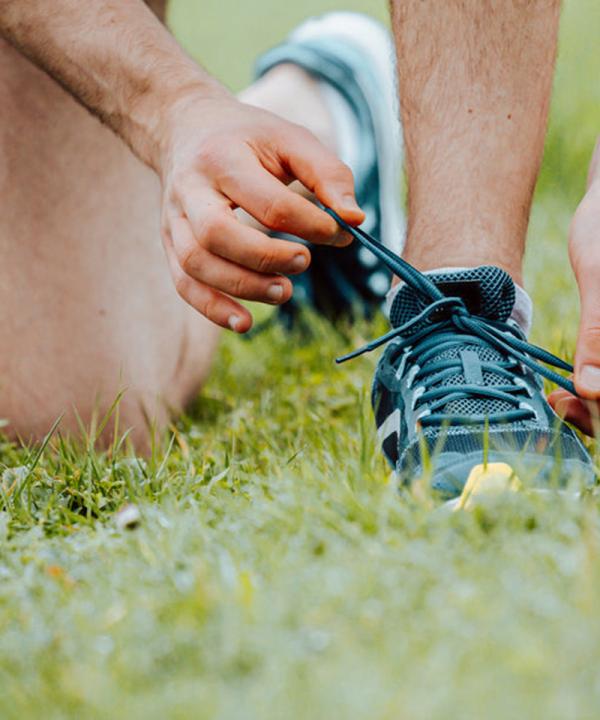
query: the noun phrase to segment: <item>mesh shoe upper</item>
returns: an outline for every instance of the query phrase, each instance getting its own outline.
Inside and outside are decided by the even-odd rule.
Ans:
[[[556,459],[570,467],[579,466],[589,475],[591,471],[589,456],[575,434],[557,418],[544,398],[540,375],[521,361],[513,348],[485,338],[487,330],[494,329],[500,336],[522,348],[528,345],[518,326],[509,319],[515,300],[515,287],[510,277],[498,267],[484,266],[477,268],[429,275],[429,279],[446,296],[460,299],[460,311],[477,320],[477,332],[452,316],[452,307],[429,312],[432,300],[406,283],[396,295],[390,311],[392,327],[408,329],[389,343],[378,365],[372,395],[377,425],[385,454],[392,466],[409,482],[430,459],[438,470],[434,471],[433,487],[450,496],[459,493],[470,468],[485,459],[509,461],[513,466],[521,464],[544,476],[557,465]]]

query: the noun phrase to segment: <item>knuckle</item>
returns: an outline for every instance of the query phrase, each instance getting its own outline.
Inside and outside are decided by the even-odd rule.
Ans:
[[[578,343],[579,351],[595,357],[600,353],[600,318],[596,318],[587,323],[584,324],[580,331]]]
[[[191,275],[196,272],[198,267],[197,256],[197,249],[192,246],[188,246],[180,251],[179,256],[179,263],[184,273]]]
[[[280,230],[285,228],[289,214],[289,202],[280,196],[270,199],[265,207],[262,220],[265,225],[270,228]]]
[[[163,238],[167,236],[170,232],[170,226],[169,215],[165,206],[165,204],[161,207],[160,216],[160,233]]]
[[[314,218],[313,229],[316,240],[318,237],[318,242],[325,242],[329,244],[337,245],[342,235],[336,222],[330,216],[325,213],[320,213]],[[339,243],[344,245],[349,243]]]
[[[212,213],[207,215],[201,229],[201,239],[211,244],[222,238],[227,233],[227,219],[222,212]]]
[[[578,341],[578,349],[576,354],[577,360],[580,366],[586,364],[591,360],[593,364],[597,364],[600,353],[600,334],[590,334],[584,331],[581,335]],[[580,375],[581,370],[579,370]]]
[[[276,266],[277,260],[275,253],[271,250],[263,250],[258,260],[256,268],[258,272],[268,272]]]
[[[190,219],[192,231],[196,245],[208,249],[213,239],[217,234],[217,230],[222,222],[219,211],[208,209]]]
[[[189,288],[189,279],[183,274],[178,274],[174,279],[174,283],[176,291],[182,299],[187,299]]]
[[[172,245],[172,236],[169,224],[165,219],[161,223],[160,232],[163,243],[164,246],[168,248]]]
[[[211,292],[201,308],[201,312],[208,318],[215,321],[219,314],[219,300],[215,293]]]
[[[205,141],[199,149],[197,156],[197,167],[207,174],[210,175],[221,172],[224,162],[224,152],[223,148],[228,146],[227,142],[217,137],[214,137],[209,140]]]
[[[600,339],[600,316],[585,324],[581,331],[582,336],[589,339]]]
[[[231,279],[231,288],[230,292],[235,296],[239,297],[243,297],[247,294],[248,288],[248,284],[244,275],[239,274],[235,276]]]

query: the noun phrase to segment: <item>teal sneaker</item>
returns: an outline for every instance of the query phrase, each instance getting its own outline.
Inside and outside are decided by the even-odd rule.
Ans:
[[[515,286],[509,275],[499,267],[487,266],[429,274],[421,273],[397,255],[381,246],[364,231],[348,227],[333,211],[328,211],[360,244],[371,249],[404,284],[397,293],[390,310],[391,332],[338,361],[343,361],[387,343],[376,371],[371,395],[379,436],[384,454],[402,482],[408,484],[420,476],[430,477],[431,488],[445,501],[460,497],[469,477],[479,477],[483,468],[492,465],[495,473],[516,477],[539,488],[575,482],[579,485],[593,483],[595,476],[592,460],[578,437],[551,409],[543,393],[544,377],[574,393],[574,385],[551,368],[572,372],[571,366],[547,351],[529,343],[511,315],[515,302]]]
[[[307,20],[294,30],[284,43],[268,51],[257,61],[256,76],[260,77],[278,64],[293,63],[320,80],[336,125],[340,157],[353,171],[357,201],[367,215],[363,227],[379,238],[383,244],[392,248],[404,223],[400,202],[399,182],[401,163],[401,138],[396,88],[394,52],[389,33],[381,24],[365,15],[347,12],[336,12]],[[288,325],[294,324],[302,308],[308,306],[331,319],[351,315],[371,316],[382,304],[390,285],[391,276],[387,267],[368,249],[354,243],[343,249],[309,244],[313,261],[305,273],[291,277],[294,287],[293,299],[279,308],[279,317]],[[303,241],[299,238],[278,234],[289,240]]]

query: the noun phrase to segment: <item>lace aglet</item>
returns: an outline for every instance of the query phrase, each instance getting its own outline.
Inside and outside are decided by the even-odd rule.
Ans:
[[[403,326],[399,328],[395,328],[379,338],[345,355],[338,357],[335,361],[337,365],[347,361],[355,358],[365,353],[370,352],[376,349],[398,335],[403,330]]]
[[[349,353],[336,358],[335,361],[336,364],[341,364],[345,362],[355,358],[369,351],[370,348],[367,346],[360,348]]]

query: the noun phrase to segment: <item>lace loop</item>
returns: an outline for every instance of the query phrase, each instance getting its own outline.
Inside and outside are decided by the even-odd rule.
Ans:
[[[491,422],[510,422],[535,416],[535,412],[522,397],[529,397],[527,386],[508,370],[522,365],[571,393],[576,394],[573,382],[559,374],[555,369],[573,373],[573,366],[544,349],[521,339],[510,325],[472,314],[460,297],[447,296],[426,276],[363,230],[350,226],[334,211],[326,207],[325,211],[358,242],[379,258],[389,269],[409,286],[426,304],[425,309],[405,323],[348,354],[336,359],[337,364],[347,361],[395,340],[397,347],[412,356],[436,348],[442,340],[440,333],[446,333],[448,341],[455,344],[460,341],[492,348],[507,360],[493,363],[493,371],[512,381],[510,384],[491,386],[466,384],[440,386],[434,390],[429,387],[440,380],[440,373],[455,374],[462,367],[460,359],[431,362],[427,369],[421,368],[417,374],[425,389],[415,403],[416,408],[427,406],[419,421],[422,426],[450,421],[454,423],[479,421],[477,417],[437,412],[451,401],[475,397],[498,400],[514,408],[485,417]]]

